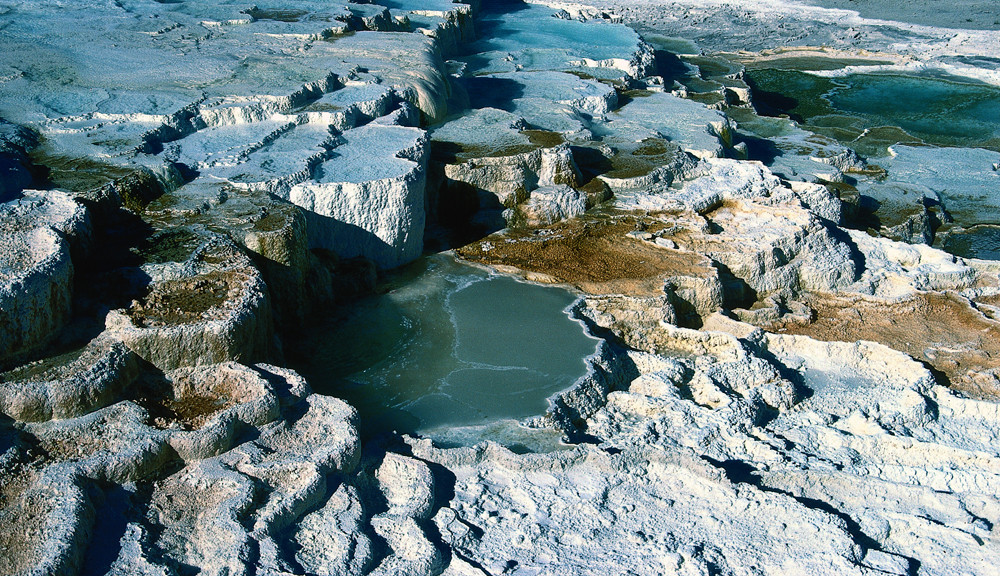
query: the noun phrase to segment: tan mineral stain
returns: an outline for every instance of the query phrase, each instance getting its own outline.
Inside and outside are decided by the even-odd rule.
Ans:
[[[233,297],[234,273],[212,271],[206,274],[188,279],[165,282],[155,287],[143,300],[135,302],[128,310],[128,314],[137,326],[169,326],[201,321],[207,318],[216,319],[222,316],[222,310]]]
[[[953,292],[939,293],[922,293],[901,302],[882,300],[858,296],[842,296],[812,293],[804,296],[803,300],[814,312],[812,321],[806,325],[795,323],[773,323],[760,326],[768,330],[789,334],[804,335],[823,341],[875,341],[901,351],[926,364],[947,378],[952,387],[975,397],[987,399],[1000,399],[1000,383],[996,376],[1000,374],[1000,324],[984,315],[967,299]]]
[[[675,276],[710,276],[714,272],[707,258],[693,252],[659,247],[649,242],[625,236],[638,229],[655,235],[671,227],[674,220],[670,214],[642,214],[619,211],[606,211],[601,213],[592,213],[544,228],[508,231],[495,234],[456,250],[459,256],[474,263],[520,271],[530,279],[568,284],[588,294],[620,294],[641,296],[662,295],[664,279]]]

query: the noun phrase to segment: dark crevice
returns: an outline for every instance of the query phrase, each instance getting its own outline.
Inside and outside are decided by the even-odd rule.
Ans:
[[[804,496],[796,496],[790,492],[766,485],[757,468],[746,462],[734,459],[724,460],[719,460],[703,455],[702,459],[722,471],[730,482],[750,485],[764,492],[779,494],[792,498],[800,504],[810,509],[821,511],[836,517],[843,521],[847,532],[855,542],[859,544],[865,550],[883,551],[879,543],[864,532],[859,524],[848,514],[838,509],[828,502]],[[919,561],[896,554],[892,554],[906,559],[909,565],[908,574],[915,575],[920,565]]]
[[[791,383],[794,391],[795,398],[800,401],[813,396],[814,392],[807,384],[804,375],[797,370],[788,367],[783,363],[772,353],[764,347],[747,340],[745,343],[754,355],[766,361],[776,369],[781,377]]]

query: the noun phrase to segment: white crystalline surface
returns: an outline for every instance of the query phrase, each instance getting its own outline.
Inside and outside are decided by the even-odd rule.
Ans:
[[[285,195],[292,185],[330,177],[320,164],[329,159],[340,180],[364,185],[368,180],[399,179],[399,200],[421,214],[397,224],[387,253],[361,252],[387,268],[410,260],[421,251],[423,192],[415,177],[403,182],[408,166],[423,159],[400,160],[413,146],[411,130],[400,140],[390,126],[377,130],[378,138],[362,138],[363,131],[336,141],[334,136],[414,103],[420,109],[387,118],[384,123],[414,123],[422,112],[431,118],[443,112],[443,78],[428,38],[418,32],[351,30],[351,26],[376,25],[385,9],[347,3],[302,3],[293,8],[224,2],[82,2],[60,7],[46,3],[14,5],[4,12],[3,89],[0,98],[0,117],[33,127],[45,137],[44,153],[57,157],[89,157],[123,168],[145,167],[166,176],[176,169],[199,180],[175,192],[195,204],[206,182],[231,182],[239,187]],[[358,214],[341,214],[347,224],[363,229],[380,226]],[[172,177],[167,186],[178,186]]]
[[[608,123],[600,128],[598,133],[606,140],[640,140],[645,137],[661,137],[675,143],[698,157],[708,157],[720,155],[722,148],[719,137],[728,123],[724,115],[690,101],[679,98],[671,94],[655,93],[645,97],[637,98],[610,116]]]
[[[342,136],[344,143],[335,148],[331,159],[322,164],[318,172],[317,179],[319,183],[342,182],[362,182],[401,177],[413,169],[415,165],[414,161],[401,156],[399,152],[414,149],[419,143],[423,133],[418,129],[394,126],[374,126],[370,125],[346,131]],[[377,163],[370,161],[374,157],[389,157],[386,161]]]
[[[73,191],[22,191],[0,202],[0,361],[0,409],[0,572],[15,574],[575,575],[995,574],[1000,561],[1000,375],[995,344],[1000,332],[1000,265],[880,236],[877,229],[842,229],[851,177],[886,186],[921,186],[920,196],[954,203],[969,221],[977,202],[995,197],[996,152],[900,146],[873,177],[845,148],[791,125],[773,126],[782,152],[804,150],[769,167],[737,146],[725,104],[706,106],[657,75],[660,55],[624,22],[690,37],[713,52],[807,45],[886,52],[899,66],[980,57],[970,75],[995,79],[996,31],[947,31],[773,0],[491,1],[296,2],[82,1],[0,3],[0,117],[39,133],[31,156],[58,176],[95,173],[105,179]],[[468,193],[490,217],[528,220],[531,228],[475,241],[482,253],[499,252],[508,245],[556,247],[570,272],[589,273],[568,313],[590,333],[580,345],[584,375],[571,383],[553,381],[547,411],[518,424],[491,421],[437,434],[451,443],[404,436],[307,383],[294,371],[260,361],[285,361],[311,319],[374,284],[376,273],[419,259],[432,203],[449,186]],[[448,392],[484,410],[497,398],[474,387],[517,375],[527,360],[505,352],[507,343],[546,342],[526,351],[544,363],[579,364],[547,350],[559,344],[530,322],[493,333],[476,324],[523,305],[482,273],[480,289],[457,290],[437,315],[460,315],[433,327],[469,370],[445,370],[474,383]],[[400,379],[392,363],[422,330],[410,309],[431,298],[409,269],[382,285],[369,320],[391,318],[409,329],[397,348],[368,350],[345,329],[318,347],[334,357],[380,358],[374,379]],[[84,255],[91,232],[84,203],[102,208],[118,195],[116,208],[144,232],[120,269],[93,275],[113,254]],[[98,314],[82,349],[32,357],[76,313]],[[431,426],[447,420],[428,395],[407,400]],[[134,199],[129,178],[154,180],[161,197]],[[134,282],[144,288],[109,312],[104,298]],[[21,162],[4,134],[3,169],[15,174]],[[532,281],[560,283],[560,276],[504,265]],[[719,99],[738,97],[739,70],[719,89]],[[574,233],[598,246],[558,243]],[[356,382],[324,382],[331,395]],[[817,325],[832,318],[842,321],[819,335]],[[608,222],[618,226],[613,236],[597,235]],[[641,277],[650,261],[669,264]],[[526,392],[518,407],[539,403]]]

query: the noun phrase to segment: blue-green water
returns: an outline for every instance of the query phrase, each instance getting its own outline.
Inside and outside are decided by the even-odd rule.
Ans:
[[[546,6],[525,3],[515,0],[498,0],[484,4],[477,18],[476,26],[479,39],[469,47],[472,55],[462,58],[474,73],[487,73],[540,70],[564,70],[576,68],[575,62],[583,58],[594,60],[628,57],[638,46],[639,36],[628,27],[610,24],[599,20],[581,21],[554,17],[556,10]],[[588,67],[588,71],[599,74],[602,69]]]
[[[962,257],[992,260],[1000,260],[1000,226],[984,226],[973,226],[970,229],[950,232],[941,243],[941,247],[947,251]]]
[[[1000,259],[997,228],[1000,221],[1000,88],[952,76],[937,74],[853,74],[829,78],[792,69],[766,68],[746,72],[758,114],[789,117],[807,131],[831,138],[853,149],[883,170],[877,178],[860,176],[851,180],[862,195],[874,199],[876,221],[893,227],[918,212],[918,201],[933,208],[937,222],[935,245],[958,256],[987,259]],[[767,127],[766,122],[753,121],[743,124],[752,131],[757,125]],[[760,132],[759,137],[768,138],[774,135]]]
[[[434,430],[484,426],[506,419],[522,419],[543,414],[548,407],[547,398],[573,385],[587,371],[586,358],[596,352],[597,340],[587,335],[581,323],[571,318],[567,310],[577,298],[566,290],[526,284],[459,263],[444,254],[418,261],[385,286],[385,293],[357,302],[302,339],[291,360],[318,392],[344,398],[358,408],[368,433],[389,430],[434,436]]]
[[[754,90],[754,104],[760,113],[768,115],[787,115],[808,129],[835,138],[864,155],[882,156],[892,144],[902,143],[981,148],[1000,151],[1000,88],[952,76],[937,74],[854,74],[829,78],[794,70],[761,69],[747,71],[747,77]]]

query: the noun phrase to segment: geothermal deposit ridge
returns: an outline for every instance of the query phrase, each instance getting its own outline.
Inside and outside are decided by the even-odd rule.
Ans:
[[[993,2],[865,3],[775,0],[468,0],[318,1],[32,0],[0,3],[0,575],[531,575],[996,574],[1000,556],[1000,16]]]

